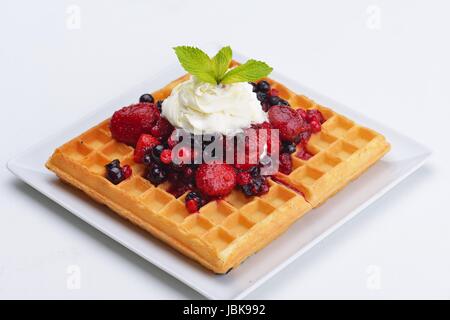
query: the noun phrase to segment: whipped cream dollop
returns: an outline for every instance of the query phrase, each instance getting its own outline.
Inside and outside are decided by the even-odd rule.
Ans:
[[[173,89],[171,95],[164,100],[162,106],[162,115],[174,126],[196,134],[208,134],[219,133],[227,135],[233,135],[238,133],[252,124],[267,121],[267,114],[262,110],[261,105],[252,89],[252,85],[246,82],[235,83],[224,85],[220,84],[218,85],[202,82],[192,75],[190,79],[179,84]]]

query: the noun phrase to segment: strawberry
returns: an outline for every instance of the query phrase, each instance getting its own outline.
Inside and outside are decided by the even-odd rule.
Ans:
[[[236,185],[236,175],[235,171],[233,167],[227,164],[216,164],[201,164],[198,169],[196,173],[196,184],[198,188],[203,194],[214,197],[222,197],[228,195]]]
[[[281,140],[286,141],[295,141],[298,137],[303,131],[307,130],[307,124],[297,112],[289,107],[285,106],[274,106],[268,111],[269,120],[271,124],[274,128],[279,129],[279,133]]]
[[[143,161],[144,155],[150,151],[153,147],[160,144],[159,140],[153,136],[149,134],[142,134],[137,142],[136,147],[134,151],[134,161],[137,163],[142,163]]]
[[[125,107],[115,112],[110,122],[110,128],[113,138],[120,142],[133,146],[135,146],[142,133],[149,133],[156,122],[159,119],[160,115],[158,111],[154,105],[149,103],[139,103]]]
[[[151,129],[150,133],[154,136],[159,138],[166,139],[170,136],[174,129],[174,128],[166,118],[160,117]]]

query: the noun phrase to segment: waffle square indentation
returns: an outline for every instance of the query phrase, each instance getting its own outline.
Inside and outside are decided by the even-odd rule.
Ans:
[[[108,143],[112,139],[106,134],[100,130],[93,130],[81,136],[81,141],[90,147],[94,149],[99,149]]]
[[[272,206],[276,208],[286,203],[297,195],[295,192],[283,186],[279,185],[275,185],[270,188],[270,189],[268,193],[262,196],[262,199],[267,202],[271,204]]]
[[[254,222],[253,222],[241,214],[237,212],[228,217],[223,224],[223,227],[236,237],[239,237],[248,231],[254,224]]]
[[[152,189],[146,192],[142,197],[142,202],[154,212],[157,213],[173,200],[175,199],[173,196],[161,190],[156,188],[152,188]]]
[[[100,151],[111,160],[117,159],[121,160],[128,156],[130,156],[134,151],[134,149],[124,144],[114,141],[113,141],[109,143]]]
[[[241,213],[247,218],[254,222],[258,222],[264,219],[274,211],[275,209],[273,206],[268,203],[258,199],[254,201],[241,208]]]
[[[342,160],[345,160],[358,150],[356,147],[342,140],[343,141],[339,141],[328,150],[329,153],[332,154]]]
[[[120,184],[120,187],[128,193],[134,196],[139,196],[145,192],[152,187],[151,183],[144,179],[138,176],[136,176],[126,180]]]
[[[255,197],[249,197],[245,195],[242,191],[238,190],[233,190],[230,195],[229,195],[224,199],[234,207],[239,209],[240,208],[246,204],[253,201]]]
[[[69,143],[62,147],[62,151],[70,157],[76,161],[80,161],[86,157],[92,150],[92,149],[88,147],[83,143],[77,140],[76,140]]]
[[[101,155],[97,153],[95,153],[90,155],[83,161],[83,165],[85,165],[91,172],[104,176],[106,172],[105,165],[109,163],[109,159],[108,159]]]
[[[337,165],[342,162],[340,159],[333,156],[325,152],[322,152],[315,156],[309,160],[308,165],[309,165],[323,172],[326,172],[332,169]]]
[[[346,141],[354,145],[359,148],[363,147],[373,139],[376,137],[376,133],[369,129],[362,127],[355,127],[346,134],[344,138]]]
[[[213,224],[207,219],[198,214],[193,214],[184,220],[186,221],[183,223],[183,227],[189,232],[198,235],[196,236],[201,236],[204,234],[213,227]]]
[[[173,222],[178,223],[182,223],[190,214],[187,210],[184,204],[177,200],[171,202],[162,209],[161,214],[173,221]]]
[[[216,224],[220,224],[225,218],[235,211],[235,209],[227,203],[224,201],[219,200],[217,201],[212,201],[210,202],[200,209],[200,214]]]
[[[220,251],[226,248],[235,238],[234,236],[230,234],[222,228],[219,227],[215,227],[205,234],[204,238],[210,243],[218,250]]]
[[[297,181],[305,185],[311,186],[313,184],[324,174],[322,171],[313,168],[308,166],[305,166],[298,169],[294,172],[293,171],[292,176],[293,180]]]
[[[322,131],[320,132],[312,135],[309,141],[308,146],[310,146],[323,150],[327,149],[331,144],[337,140],[337,138],[333,136]]]
[[[333,135],[333,136],[340,137],[344,136],[354,125],[354,123],[350,120],[344,117],[339,115],[336,115],[324,123],[322,128],[327,132]]]

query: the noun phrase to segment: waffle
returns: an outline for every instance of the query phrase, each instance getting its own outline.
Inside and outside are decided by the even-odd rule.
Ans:
[[[91,197],[171,246],[216,273],[224,273],[237,266],[246,258],[262,248],[281,234],[294,222],[306,213],[323,202],[381,158],[389,149],[389,145],[381,134],[358,125],[349,119],[301,95],[297,95],[281,84],[271,79],[267,79],[280,93],[294,108],[319,109],[326,119],[321,132],[312,136],[306,148],[314,156],[306,161],[292,155],[294,169],[290,175],[277,174],[275,179],[269,179],[270,188],[268,193],[262,196],[246,197],[241,191],[235,190],[223,200],[213,201],[202,207],[198,214],[190,214],[184,206],[185,194],[178,198],[167,192],[168,182],[155,186],[142,177],[144,166],[133,161],[133,148],[112,139],[108,119],[55,150],[46,165],[64,181],[82,190]],[[119,159],[122,165],[129,164],[133,170],[132,177],[115,186],[105,178],[105,165],[114,159]],[[151,95],[157,100],[166,98],[177,84],[187,79],[187,75],[174,81]]]

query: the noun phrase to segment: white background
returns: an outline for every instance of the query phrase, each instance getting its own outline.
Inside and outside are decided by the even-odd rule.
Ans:
[[[328,1],[196,1],[176,0],[154,1],[4,1],[0,1],[0,160],[0,298],[182,298],[201,298],[200,295],[100,233],[12,176],[5,167],[6,161],[17,152],[83,116],[97,106],[147,78],[175,59],[170,47],[177,45],[216,42],[230,45],[245,55],[265,60],[278,71],[314,89],[365,113],[429,146],[435,153],[426,165],[358,216],[247,297],[257,299],[342,298],[450,298],[450,248],[449,171],[450,61],[450,6],[448,1],[384,1],[380,0]],[[73,264],[81,270],[81,289],[70,290],[67,285],[69,268]],[[79,8],[80,25],[69,18]]]

